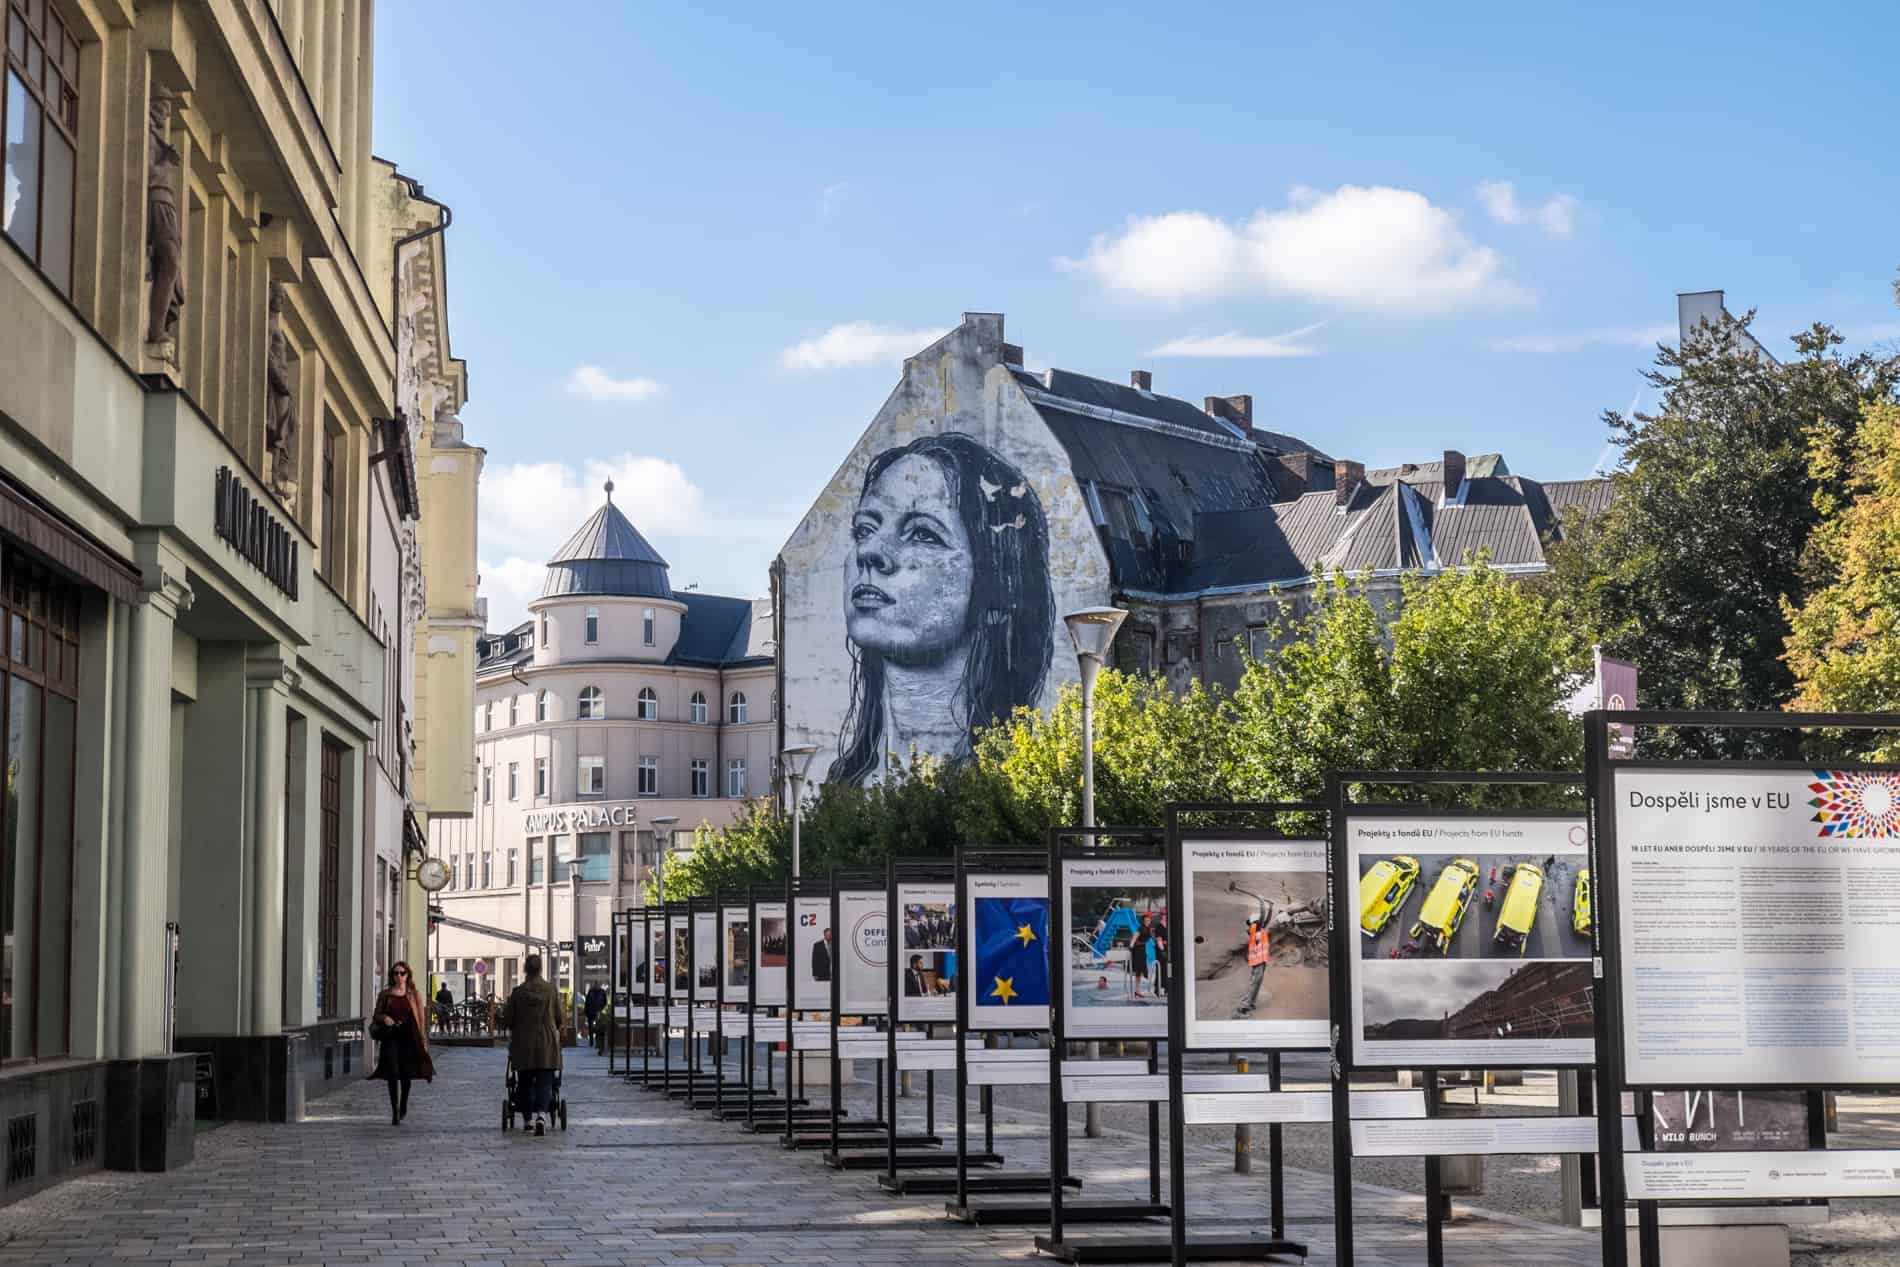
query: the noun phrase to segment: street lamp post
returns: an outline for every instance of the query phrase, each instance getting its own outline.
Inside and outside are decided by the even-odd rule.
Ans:
[[[816,751],[816,745],[802,744],[785,748],[782,752],[782,767],[791,784],[793,828],[792,840],[791,875],[795,879],[801,875],[801,850],[802,792],[811,759]]]
[[[1078,610],[1063,617],[1077,658],[1082,688],[1082,748],[1083,774],[1082,827],[1095,827],[1094,779],[1093,699],[1097,676],[1115,635],[1127,614],[1124,610],[1110,607],[1095,607]],[[1085,1108],[1085,1138],[1099,1138],[1103,1135],[1099,1104],[1091,1100]],[[1089,1059],[1099,1058],[1100,1043],[1090,1042],[1087,1048]],[[1092,845],[1093,835],[1084,837]]]
[[[569,861],[570,923],[571,949],[568,956],[569,971],[568,975],[570,988],[577,999],[580,993],[579,956],[580,939],[579,924],[579,889],[584,863],[577,857]]]

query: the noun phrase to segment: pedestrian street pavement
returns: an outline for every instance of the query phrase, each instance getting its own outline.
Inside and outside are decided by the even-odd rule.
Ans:
[[[784,1150],[773,1134],[753,1134],[605,1074],[606,1060],[590,1051],[569,1052],[566,1079],[572,1127],[540,1137],[500,1129],[505,1052],[451,1048],[437,1053],[437,1082],[415,1087],[408,1121],[394,1129],[382,1084],[358,1083],[311,1102],[307,1122],[281,1125],[233,1123],[200,1132],[194,1164],[166,1174],[93,1173],[0,1209],[0,1265],[147,1264],[486,1267],[834,1263],[881,1267],[950,1267],[1035,1261],[1034,1227],[971,1228],[946,1219],[940,1197],[895,1197],[878,1188],[874,1172],[834,1172],[815,1153]],[[1462,1207],[1446,1238],[1447,1262],[1579,1267],[1600,1261],[1594,1235]],[[1267,1186],[1264,1146],[1252,1175],[1235,1175],[1228,1150],[1196,1143],[1187,1154],[1192,1229],[1229,1236],[1265,1229]],[[1422,1267],[1425,1257],[1421,1198],[1362,1184],[1356,1200],[1360,1267]],[[1149,1155],[1144,1135],[1120,1130],[1085,1140],[1076,1108],[1071,1169],[1086,1182],[1075,1200],[1146,1199]],[[1314,1267],[1333,1264],[1329,1176],[1288,1170],[1288,1237],[1308,1243]],[[1046,1163],[1046,1115],[1012,1106],[997,1122],[997,1147],[1008,1169],[1041,1169]],[[922,1130],[922,1095],[901,1101],[904,1128]],[[863,1084],[847,1089],[853,1111],[870,1116],[870,1089]],[[1124,1226],[1074,1230],[1076,1236],[1129,1235]],[[938,1130],[953,1129],[951,1105],[939,1096]],[[1145,1233],[1165,1243],[1168,1226],[1155,1222]]]

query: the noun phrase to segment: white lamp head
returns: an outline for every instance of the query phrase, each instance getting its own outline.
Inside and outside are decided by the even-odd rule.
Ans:
[[[1080,658],[1093,658],[1099,662],[1104,660],[1118,630],[1128,613],[1122,609],[1110,607],[1092,607],[1069,613],[1064,618],[1076,655]]]
[[[816,746],[811,744],[802,744],[785,747],[781,754],[784,772],[794,782],[801,782],[806,778],[809,765],[817,750]]]

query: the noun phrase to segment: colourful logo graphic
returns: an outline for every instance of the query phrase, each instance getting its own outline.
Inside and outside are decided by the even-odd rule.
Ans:
[[[1820,824],[1819,837],[1892,838],[1900,835],[1900,774],[1889,772],[1863,772],[1815,770],[1817,781],[1808,786],[1815,795],[1808,804],[1815,811],[1811,821]]]

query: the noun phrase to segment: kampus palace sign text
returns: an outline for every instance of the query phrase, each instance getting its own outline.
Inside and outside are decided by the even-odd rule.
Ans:
[[[610,827],[631,827],[637,825],[637,806],[632,803],[591,804],[527,811],[524,816],[524,830],[528,833],[550,832],[554,833],[582,831]]]

